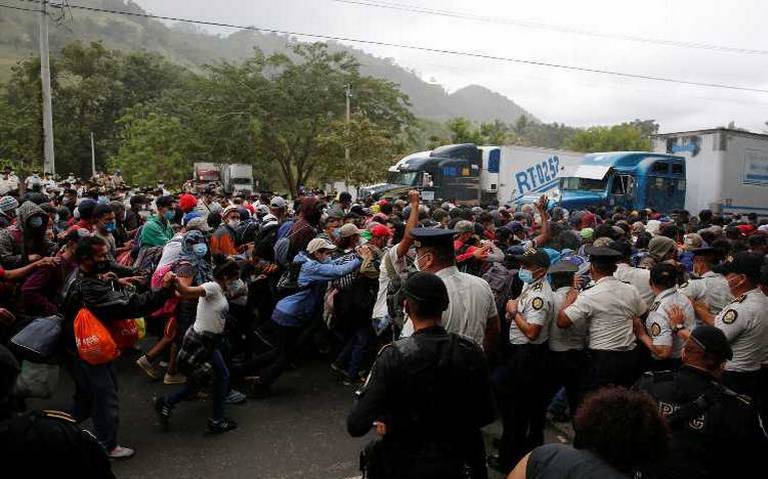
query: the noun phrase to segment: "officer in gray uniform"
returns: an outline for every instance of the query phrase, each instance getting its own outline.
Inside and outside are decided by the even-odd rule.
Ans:
[[[548,343],[549,349],[549,370],[548,374],[550,381],[549,393],[553,394],[564,386],[571,415],[575,414],[580,395],[579,384],[579,379],[583,371],[586,357],[585,352],[587,337],[587,323],[585,322],[564,329],[559,327],[554,319],[550,322]],[[574,286],[574,276],[578,269],[577,265],[567,260],[562,260],[549,268],[548,272],[551,279],[551,285],[553,289],[554,311],[559,311],[565,301],[567,293]]]
[[[486,479],[487,473],[483,440],[480,428],[494,420],[494,408],[488,368],[483,351],[474,341],[446,331],[441,325],[441,315],[450,303],[447,288],[437,275],[417,271],[404,284],[405,309],[414,326],[414,333],[383,348],[377,357],[367,381],[357,394],[357,400],[347,419],[348,432],[355,437],[363,436],[373,428],[382,438],[368,446],[362,456],[361,465],[366,477],[373,479],[457,479],[461,478]]]
[[[733,300],[728,283],[723,275],[716,273],[711,269],[721,256],[717,249],[709,247],[693,249],[693,272],[688,281],[680,286],[680,291],[692,300],[696,311],[696,325],[705,324],[714,325],[714,318]]]
[[[518,275],[524,284],[521,294],[516,300],[510,300],[506,306],[506,318],[510,322],[509,341],[506,350],[504,365],[494,373],[493,380],[500,402],[503,426],[499,459],[499,469],[507,474],[527,452],[543,443],[543,433],[546,408],[551,397],[547,397],[547,359],[548,347],[546,343],[554,313],[553,294],[546,277],[550,261],[549,255],[541,249],[530,248],[521,255],[515,257],[521,265]]]
[[[651,354],[651,359],[645,363],[645,370],[677,370],[681,363],[681,355],[683,340],[674,334],[669,323],[668,310],[674,306],[681,309],[685,317],[684,324],[686,328],[692,329],[695,321],[695,314],[689,299],[677,290],[677,269],[674,265],[666,263],[658,263],[650,270],[650,285],[656,296],[647,316],[644,327],[640,324],[635,326],[635,332],[640,342],[645,345]]]
[[[722,310],[715,319],[714,325],[725,333],[733,351],[733,358],[726,363],[723,374],[723,384],[740,394],[745,395],[758,402],[762,399],[756,396],[760,386],[761,366],[768,356],[768,299],[759,288],[760,272],[763,259],[761,255],[747,252],[735,254],[732,260],[715,267],[714,271],[724,275],[729,285],[732,294],[736,299]],[[691,332],[683,326],[681,315],[670,315],[670,320],[676,333],[686,339]]]
[[[588,323],[588,360],[587,375],[582,388],[585,393],[609,384],[628,386],[634,383],[639,373],[634,327],[635,320],[647,313],[647,306],[633,286],[622,282],[613,276],[620,253],[609,247],[594,247],[586,250],[590,260],[590,275],[594,283],[580,292],[574,289],[568,292],[564,303],[557,315],[557,323],[559,327],[566,328],[584,323]]]

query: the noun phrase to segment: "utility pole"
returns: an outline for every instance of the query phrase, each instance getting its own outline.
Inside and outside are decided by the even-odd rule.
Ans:
[[[96,178],[96,172],[95,155],[94,136],[92,131],[90,134],[91,148],[91,152],[92,156],[91,160],[92,166],[92,178]]]
[[[53,133],[51,90],[49,56],[48,29],[47,0],[43,0],[41,5],[39,31],[39,41],[41,72],[42,96],[43,127],[44,141],[44,172],[55,176],[54,138]]]
[[[349,190],[349,176],[348,174],[350,166],[350,151],[349,147],[350,135],[351,107],[351,84],[347,84],[345,92],[346,100],[346,130],[345,153],[345,163],[344,167],[345,175],[345,187],[348,192]]]

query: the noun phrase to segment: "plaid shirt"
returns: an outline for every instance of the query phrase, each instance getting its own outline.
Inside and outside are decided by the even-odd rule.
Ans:
[[[210,361],[211,356],[222,336],[208,332],[199,333],[195,331],[193,327],[189,327],[185,335],[177,358],[179,371],[186,375],[195,385],[205,385],[211,379],[213,372],[213,367]]]

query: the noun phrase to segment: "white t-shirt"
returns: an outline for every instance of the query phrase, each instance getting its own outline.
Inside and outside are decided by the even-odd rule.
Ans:
[[[228,303],[221,287],[215,282],[207,282],[200,285],[206,291],[206,296],[199,298],[197,308],[197,313],[195,322],[193,326],[194,330],[199,333],[208,332],[216,334],[223,334],[224,330],[226,314],[228,311]]]
[[[398,245],[394,245],[388,249],[382,257],[380,269],[379,282],[379,288],[376,302],[373,309],[372,318],[381,318],[388,316],[387,299],[387,293],[390,277],[385,262],[390,261],[393,267],[393,272],[398,275],[404,278],[406,274],[406,261],[405,256],[398,258],[397,251]]]

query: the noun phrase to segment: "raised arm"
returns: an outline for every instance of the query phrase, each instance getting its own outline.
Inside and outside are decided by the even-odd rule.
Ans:
[[[398,258],[405,256],[413,243],[413,239],[409,233],[418,225],[419,209],[419,192],[415,190],[411,190],[408,194],[408,198],[411,209],[405,228],[402,240],[398,243],[397,250],[397,254]]]

